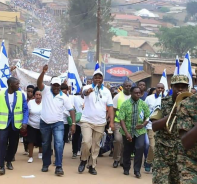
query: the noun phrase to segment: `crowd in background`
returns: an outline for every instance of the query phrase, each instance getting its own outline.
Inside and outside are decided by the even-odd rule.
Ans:
[[[34,41],[29,38],[28,41],[31,45],[31,48],[43,48],[52,49],[50,60],[48,61],[42,59],[29,53],[27,58],[24,62],[24,68],[30,70],[37,72],[40,72],[43,65],[47,63],[48,63],[49,67],[48,75],[51,76],[59,75],[66,72],[68,68],[68,53],[67,49],[63,43],[61,39],[61,29],[59,29],[60,25],[60,24],[50,13],[49,14],[45,8],[37,5],[35,0],[31,0],[27,1],[23,0],[11,0],[11,3],[15,5],[13,6],[16,8],[21,8],[26,10],[32,13],[32,15],[37,18],[44,29],[44,35],[42,38],[38,38]],[[33,23],[31,19],[31,24]],[[19,58],[23,58],[25,57],[21,57]]]

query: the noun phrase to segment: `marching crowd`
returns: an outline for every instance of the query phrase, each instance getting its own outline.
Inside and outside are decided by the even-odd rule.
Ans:
[[[20,81],[16,78],[12,77],[8,78],[8,89],[0,91],[0,174],[4,176],[5,172],[4,161],[8,170],[13,170],[12,160],[13,160],[17,151],[19,134],[26,138],[27,147],[25,148],[29,155],[28,164],[33,162],[33,148],[38,146],[39,150],[38,156],[43,162],[41,172],[47,172],[51,162],[52,153],[54,150],[55,162],[53,163],[56,167],[55,174],[59,176],[64,174],[62,167],[63,150],[65,145],[69,139],[69,133],[72,133],[72,143],[73,159],[80,155],[80,163],[78,169],[78,173],[83,173],[87,166],[90,174],[97,175],[96,167],[97,163],[97,157],[109,151],[113,154],[114,161],[112,165],[115,168],[122,165],[124,175],[128,175],[131,167],[131,158],[133,155],[134,165],[134,174],[137,178],[141,178],[141,167],[143,164],[146,172],[153,172],[153,184],[164,183],[168,183],[175,184],[182,183],[186,184],[197,183],[196,155],[197,151],[196,144],[197,137],[195,124],[196,118],[196,92],[193,88],[192,93],[188,92],[189,82],[188,77],[183,75],[174,75],[171,80],[172,95],[163,96],[165,89],[163,83],[158,83],[155,88],[146,89],[146,82],[140,81],[136,87],[128,79],[122,84],[122,91],[118,91],[114,86],[110,90],[103,85],[103,75],[100,70],[96,70],[93,75],[92,81],[88,84],[83,86],[79,94],[70,95],[70,88],[57,77],[52,77],[50,86],[43,85],[43,78],[48,69],[48,65],[45,65],[37,81],[37,87],[30,85],[27,88],[27,97],[20,91],[19,86]],[[180,102],[180,106],[175,105]]]
[[[36,5],[34,0],[25,1],[23,0],[12,0],[11,2],[13,3],[15,8],[19,7],[24,9],[32,13],[39,21],[44,29],[45,33],[44,37],[36,39],[37,40],[31,43],[31,47],[36,48],[44,48],[51,49],[51,55],[49,63],[48,61],[49,68],[48,72],[47,72],[49,76],[60,75],[66,72],[68,68],[68,58],[67,49],[62,42],[61,37],[61,29],[57,29],[60,27],[60,23],[49,13],[47,11],[43,6],[43,8]],[[25,69],[32,70],[36,72],[40,72],[42,70],[42,66],[47,63],[43,59],[38,57],[31,54],[29,54],[27,60],[29,61],[24,64]],[[37,66],[35,69],[35,65]]]

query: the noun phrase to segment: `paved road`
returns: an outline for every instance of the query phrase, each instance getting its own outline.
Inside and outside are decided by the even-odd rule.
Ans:
[[[79,162],[79,158],[77,159],[71,159],[71,144],[66,144],[64,153],[63,164],[64,173],[65,173],[63,177],[58,177],[54,175],[55,166],[49,166],[49,172],[45,173],[41,172],[42,161],[37,158],[37,149],[35,149],[34,159],[34,163],[27,163],[28,157],[22,154],[23,152],[23,147],[22,143],[19,143],[19,147],[18,151],[16,155],[16,160],[17,161],[13,162],[14,170],[12,171],[6,170],[6,175],[0,176],[0,183],[3,184],[14,184],[12,183],[19,184],[60,184],[132,184],[151,184],[151,180],[152,176],[151,174],[146,174],[143,167],[141,173],[143,178],[139,179],[135,178],[133,174],[133,170],[130,171],[130,175],[128,176],[123,175],[122,167],[116,168],[117,169],[112,168],[113,159],[110,157],[108,157],[108,154],[103,157],[98,159],[98,164],[96,169],[99,174],[95,176],[89,174],[87,168],[83,174],[78,174],[77,170]],[[20,176],[28,176],[33,175],[36,177],[34,178],[25,179]],[[54,160],[54,157],[51,159]]]

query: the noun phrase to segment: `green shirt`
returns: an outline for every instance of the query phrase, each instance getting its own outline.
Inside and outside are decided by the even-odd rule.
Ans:
[[[124,121],[127,129],[127,131],[131,133],[132,137],[136,136],[137,137],[141,135],[146,133],[146,130],[144,126],[143,128],[138,130],[136,129],[135,128],[136,125],[140,125],[144,123],[145,120],[149,117],[150,113],[148,106],[144,101],[140,99],[136,102],[132,100],[132,98],[130,98],[130,99],[125,101],[120,108],[118,119]],[[121,127],[120,132],[123,135],[125,135],[125,133]],[[134,110],[136,109],[137,111]]]

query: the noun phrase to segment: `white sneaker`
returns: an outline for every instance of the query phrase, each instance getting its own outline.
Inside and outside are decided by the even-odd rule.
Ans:
[[[77,156],[81,156],[81,151],[78,151],[77,154]]]
[[[38,158],[41,159],[42,159],[42,153],[38,153]]]
[[[23,143],[23,137],[21,137],[20,140],[21,143]]]
[[[23,155],[28,155],[29,153],[28,152],[24,152]]]
[[[28,160],[28,163],[32,163],[33,162],[33,158],[31,156]]]

